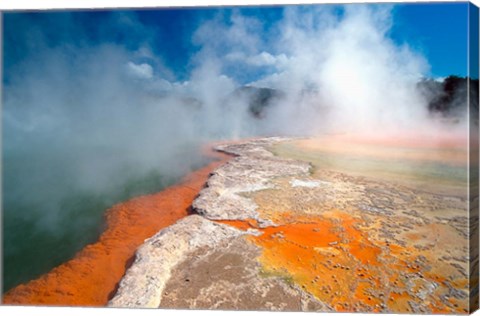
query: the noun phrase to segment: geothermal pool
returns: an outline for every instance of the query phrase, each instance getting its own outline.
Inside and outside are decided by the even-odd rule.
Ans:
[[[467,168],[467,149],[465,140],[454,140],[370,139],[330,135],[323,137],[283,141],[266,149],[283,159],[290,158],[310,163],[310,173],[294,176],[282,175],[280,170],[275,170],[270,189],[242,193],[256,204],[261,218],[271,221],[277,226],[261,228],[254,221],[228,220],[221,222],[241,229],[254,228],[263,233],[244,238],[259,249],[260,255],[253,259],[253,266],[262,266],[259,278],[276,278],[295,285],[337,311],[371,311],[462,313],[468,311],[468,253]],[[154,194],[141,196],[116,205],[107,212],[107,228],[98,241],[85,247],[74,258],[35,280],[15,288],[4,297],[9,304],[28,304],[104,306],[116,291],[118,283],[132,260],[132,255],[144,240],[188,214],[188,208],[206,182],[211,171],[223,164],[228,158],[220,154],[220,159],[190,174],[179,183]],[[191,288],[193,283],[173,278],[165,291],[184,293],[184,286]],[[166,301],[161,307],[189,308],[183,300]],[[201,275],[194,270],[187,259],[185,266],[189,273]],[[186,272],[179,268],[172,276],[182,276]],[[235,176],[228,180],[235,185]],[[230,261],[223,268],[233,266]],[[206,284],[198,284],[198,291]],[[456,297],[448,297],[453,290]],[[243,170],[248,174],[254,169]]]
[[[133,171],[122,170],[132,176],[113,178],[111,188],[99,190],[76,190],[72,179],[65,179],[75,172],[70,172],[68,163],[55,167],[48,164],[35,163],[35,157],[23,157],[23,159],[4,153],[3,206],[3,289],[4,293],[16,286],[36,278],[70,259],[85,246],[96,241],[105,229],[105,212],[115,204],[139,196],[158,192],[177,182],[186,174],[207,164],[211,159],[200,154],[199,146],[193,146],[188,149],[182,148],[181,154],[187,163],[174,173],[169,170],[162,170],[162,166],[137,174]],[[52,168],[41,182],[28,181],[28,173],[36,171],[27,169],[32,168]],[[40,198],[30,199],[28,194],[40,196]],[[61,196],[55,192],[62,192]],[[35,192],[36,187],[39,193]]]

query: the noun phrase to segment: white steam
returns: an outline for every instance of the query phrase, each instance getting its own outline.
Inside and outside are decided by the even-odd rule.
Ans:
[[[186,81],[175,80],[174,70],[168,68],[159,56],[154,55],[146,40],[140,49],[133,52],[119,44],[99,44],[87,46],[58,45],[53,47],[43,44],[41,50],[14,67],[15,71],[5,89],[3,116],[5,157],[13,161],[20,156],[26,162],[37,160],[36,168],[24,168],[13,174],[20,180],[11,185],[11,195],[39,201],[46,193],[44,183],[48,184],[52,204],[74,190],[105,191],[135,173],[141,174],[153,169],[175,176],[185,173],[197,159],[185,154],[182,149],[215,139],[265,135],[309,135],[327,132],[394,132],[433,125],[428,116],[426,101],[416,88],[417,81],[428,72],[428,64],[421,56],[406,45],[400,46],[388,37],[393,20],[391,8],[384,5],[374,6],[346,6],[339,15],[337,7],[286,7],[282,19],[267,28],[261,20],[236,11],[230,16],[220,15],[202,23],[191,38],[200,49],[187,64],[195,66]],[[250,114],[247,100],[241,97],[231,100],[232,93],[244,84],[275,89],[284,92],[284,97],[264,110],[262,119]],[[123,14],[118,17],[136,25],[136,34],[151,34],[155,33],[133,17]],[[52,217],[63,210],[57,204],[48,209]],[[67,184],[60,187],[55,186],[58,177],[67,178]]]

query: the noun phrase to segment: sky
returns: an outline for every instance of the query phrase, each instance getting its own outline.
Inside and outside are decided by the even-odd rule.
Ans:
[[[431,66],[431,75],[434,77],[444,77],[451,74],[461,76],[466,76],[467,72],[467,44],[468,12],[468,4],[464,3],[445,3],[433,5],[422,3],[417,4],[399,5],[396,9],[396,19],[392,31],[392,37],[399,42],[403,41],[408,43],[425,55]]]
[[[279,56],[285,52],[279,52],[274,39],[279,37],[282,31],[278,26],[286,15],[284,7],[267,7],[229,8],[170,9],[123,11],[102,11],[33,13],[6,13],[4,19],[4,41],[5,71],[4,80],[8,80],[13,66],[34,55],[41,49],[61,46],[80,47],[110,43],[123,46],[128,50],[138,52],[137,62],[146,62],[165,79],[171,81],[180,81],[187,80],[197,65],[195,57],[204,47],[205,42],[218,40],[213,48],[220,58],[234,58],[230,44],[238,47],[238,51],[233,53],[252,54],[266,52],[263,66],[258,59],[256,67],[251,64],[256,62],[251,60],[249,67],[231,63],[223,67],[222,71],[242,84],[253,82],[278,70],[267,63],[270,56]],[[422,75],[436,78],[450,75],[467,76],[467,3],[438,3],[434,4],[414,3],[393,5],[387,4],[376,5],[390,8],[391,20],[387,36],[398,45],[408,45],[410,49],[424,57],[429,65],[429,69]],[[206,24],[214,28],[215,24],[228,27],[237,25],[241,31],[255,35],[255,43],[248,43],[235,42],[235,34],[218,33],[206,34]],[[333,5],[318,5],[318,7],[329,8],[337,18],[341,18],[345,8]],[[309,7],[299,7],[300,11],[309,11]],[[254,49],[247,45],[258,45]],[[223,44],[217,42],[223,40]]]

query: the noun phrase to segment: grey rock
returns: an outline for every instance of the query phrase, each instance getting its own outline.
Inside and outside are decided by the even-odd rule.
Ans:
[[[305,162],[275,156],[266,149],[276,143],[291,139],[273,137],[239,143],[219,146],[215,149],[238,156],[213,172],[207,183],[207,187],[200,192],[199,196],[193,203],[193,209],[198,213],[209,219],[240,220],[255,219],[263,226],[273,225],[270,221],[261,218],[257,211],[257,206],[253,201],[241,194],[274,188],[272,181],[279,176],[295,176],[308,174],[311,166]]]
[[[208,245],[214,246],[227,239],[235,238],[248,232],[241,231],[226,225],[216,223],[205,219],[197,215],[192,215],[161,231],[147,240],[137,251],[135,260],[120,283],[118,291],[112,300],[107,305],[111,307],[158,307],[161,301],[161,294],[174,266],[186,259],[188,255],[197,249]]]

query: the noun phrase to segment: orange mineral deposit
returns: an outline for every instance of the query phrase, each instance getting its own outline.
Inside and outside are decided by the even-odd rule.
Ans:
[[[106,229],[96,243],[88,245],[83,249],[71,260],[55,268],[39,278],[13,288],[4,295],[3,304],[83,306],[104,306],[115,291],[118,283],[133,259],[135,251],[143,242],[161,229],[170,225],[188,215],[190,205],[205,183],[211,171],[225,162],[229,156],[218,153],[210,152],[208,156],[215,156],[219,159],[185,177],[179,184],[170,187],[156,194],[141,196],[114,206],[106,212]]]
[[[260,228],[254,220],[246,220],[218,221],[243,230],[254,228],[262,233],[257,236],[249,236],[248,239],[262,249],[262,253],[258,259],[265,274],[282,277],[288,282],[292,282],[338,311],[349,312],[356,311],[381,312],[383,307],[388,307],[391,311],[412,312],[409,302],[419,300],[408,292],[405,276],[415,276],[418,272],[418,267],[410,263],[414,261],[410,254],[414,252],[414,248],[387,243],[370,237],[361,219],[337,210],[331,210],[319,215],[308,216],[287,212],[277,214],[276,226]],[[428,305],[434,313],[465,312],[462,307],[453,302],[451,307],[431,299]],[[448,290],[440,276],[426,272],[417,285],[421,286],[424,278],[430,282],[436,282],[438,291]]]

